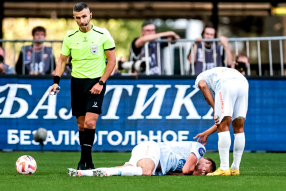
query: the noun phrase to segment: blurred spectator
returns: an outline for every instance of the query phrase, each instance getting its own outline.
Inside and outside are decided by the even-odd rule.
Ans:
[[[16,70],[17,74],[22,74],[23,67],[23,63],[24,63],[24,67],[25,69],[24,74],[36,75],[41,74],[50,74],[52,73],[51,68],[52,62],[54,65],[54,70],[55,68],[55,62],[54,57],[52,54],[52,47],[48,47],[44,46],[42,42],[36,42],[32,44],[34,45],[22,46],[20,54],[18,60],[16,64]],[[36,40],[45,40],[46,35],[46,31],[44,27],[38,26],[34,28],[33,27],[32,33],[33,39]]]
[[[193,49],[190,50],[188,57],[190,63],[191,65],[194,61],[195,75],[197,75],[204,71],[212,68],[215,67],[214,58],[215,56],[216,60],[216,65],[217,67],[221,66],[225,66],[224,63],[224,58],[226,53],[227,61],[227,66],[233,67],[232,57],[230,49],[228,43],[228,38],[223,36],[219,37],[219,39],[222,45],[217,45],[217,44],[214,46],[213,42],[202,42],[202,39],[214,39],[216,34],[216,32],[213,26],[211,25],[206,25],[203,30],[202,33],[202,38],[197,38],[195,44],[193,45]],[[194,60],[192,57],[194,54]],[[203,49],[203,45],[204,47],[204,52]],[[190,51],[194,51],[193,53]]]
[[[4,63],[5,53],[2,47],[0,47],[0,74],[13,74],[15,73],[14,68]]]
[[[65,69],[62,75],[65,76],[71,76],[72,68],[72,62],[71,64],[72,57],[69,55],[67,60],[66,63]]]
[[[125,58],[121,57],[116,57],[116,63],[117,63],[111,74],[113,76],[118,76],[122,74],[121,71],[122,73],[122,68],[120,72],[119,67],[123,64],[121,63],[125,63],[126,59],[125,61]]]
[[[246,75],[246,72],[248,67],[249,61],[248,62],[248,57],[245,53],[241,53],[236,56],[235,65],[235,69],[242,73],[244,75]]]
[[[148,20],[147,20],[143,22],[142,27],[141,36],[136,38],[133,40],[130,48],[130,52],[129,61],[133,61],[134,62],[145,59],[145,49],[144,44],[147,42],[162,38],[167,38],[167,40],[176,40],[180,38],[175,32],[171,31],[156,33],[156,29],[155,26],[152,21]],[[157,43],[153,42],[150,42],[149,45],[149,51],[148,49],[149,54],[150,74],[151,75],[155,75],[159,74],[159,69],[157,61]],[[161,43],[160,46],[160,51],[164,47],[168,45],[167,43]],[[162,62],[162,58],[161,61],[161,66],[163,66]]]

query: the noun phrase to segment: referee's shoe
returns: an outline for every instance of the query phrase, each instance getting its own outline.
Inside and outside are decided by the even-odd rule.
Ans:
[[[95,169],[94,164],[88,164],[90,165],[86,165],[85,170],[91,170]]]
[[[86,170],[86,169],[84,164],[78,164],[77,170]]]

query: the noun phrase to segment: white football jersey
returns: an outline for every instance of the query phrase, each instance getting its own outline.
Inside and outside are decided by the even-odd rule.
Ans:
[[[217,67],[203,72],[197,76],[195,83],[195,85],[198,89],[198,83],[202,80],[204,80],[214,96],[220,89],[222,84],[227,81],[231,79],[235,79],[240,80],[247,81],[247,80],[240,72],[236,70],[231,68],[221,67]]]
[[[192,141],[184,141],[180,142],[168,142],[158,143],[160,148],[160,158],[161,172],[156,172],[157,175],[164,175],[168,173],[170,171],[182,171],[182,169],[187,159],[191,153],[194,153],[197,158],[197,164],[201,157],[203,157],[206,151],[205,147],[200,143]]]

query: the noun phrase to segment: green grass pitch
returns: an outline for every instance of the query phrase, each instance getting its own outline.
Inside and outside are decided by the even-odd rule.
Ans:
[[[247,190],[286,190],[286,153],[244,153],[241,166],[241,176],[216,177],[196,176],[164,176],[142,177],[69,177],[67,174],[67,167],[76,168],[78,160],[80,156],[80,152],[10,152],[0,152],[0,190],[28,190],[47,191],[66,190],[70,191],[77,190],[91,190],[96,191],[111,190],[113,191],[122,190],[126,191],[157,190],[192,190],[196,191],[201,190],[238,190],[242,191]],[[121,153],[93,152],[94,162],[96,167],[108,167],[121,165],[130,158],[130,153]],[[37,169],[35,174],[31,175],[19,175],[15,168],[15,162],[20,155],[31,155],[37,162]],[[207,153],[206,156],[212,158],[219,164],[219,158],[218,153]],[[229,160],[232,161],[232,155]]]

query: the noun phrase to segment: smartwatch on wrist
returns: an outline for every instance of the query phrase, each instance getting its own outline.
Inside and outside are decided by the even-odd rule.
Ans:
[[[101,85],[104,85],[105,84],[101,79],[98,83]]]

